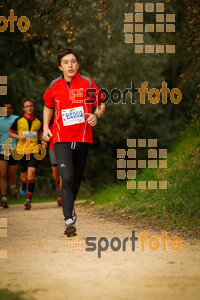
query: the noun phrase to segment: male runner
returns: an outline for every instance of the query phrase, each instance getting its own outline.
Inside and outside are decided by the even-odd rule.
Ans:
[[[43,135],[45,140],[49,140],[53,136],[54,149],[58,166],[62,181],[61,188],[61,199],[64,217],[65,225],[64,233],[69,236],[77,231],[74,225],[75,221],[72,216],[73,212],[74,202],[77,196],[86,162],[89,148],[89,144],[93,142],[92,133],[92,126],[97,125],[97,119],[102,116],[105,110],[105,106],[102,93],[98,98],[98,93],[99,89],[91,78],[83,76],[78,72],[79,66],[79,57],[75,50],[68,48],[64,48],[58,52],[58,67],[63,74],[58,78],[52,81],[51,85],[47,89],[44,96],[45,105],[44,108],[44,128]],[[55,106],[55,112],[53,132],[49,129],[49,125],[53,112]],[[87,96],[88,89],[94,88],[89,102]],[[92,115],[92,105],[96,108]]]
[[[7,170],[8,172],[11,190],[11,195],[17,198],[16,179],[17,161],[13,158],[12,153],[12,149],[10,149],[9,152],[9,159],[7,160],[5,156],[5,151],[2,147],[5,143],[8,138],[9,138],[8,133],[9,135],[9,129],[12,124],[18,116],[12,114],[14,109],[13,108],[12,102],[8,100],[4,102],[4,107],[8,108],[7,109],[7,116],[3,117],[0,117],[0,179],[1,185],[0,183],[1,193],[1,205],[4,209],[8,207],[7,198]],[[16,140],[13,139],[11,143],[12,148],[16,145]]]
[[[35,103],[33,99],[29,98],[22,99],[22,103],[24,114],[16,119],[10,128],[9,136],[18,140],[17,145],[16,152],[24,155],[22,157],[19,161],[20,177],[21,182],[20,187],[20,192],[23,197],[27,195],[27,199],[24,205],[26,210],[30,210],[31,206],[31,200],[35,185],[35,174],[38,161],[35,156],[35,153],[38,153],[37,145],[38,143],[38,136],[41,141],[42,139],[42,124],[40,120],[36,117],[34,113],[35,109]]]

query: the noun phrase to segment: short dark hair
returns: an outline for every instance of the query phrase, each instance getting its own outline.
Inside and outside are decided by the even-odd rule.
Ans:
[[[22,100],[22,105],[24,108],[24,103],[28,101],[32,102],[32,103],[35,107],[35,101],[29,97],[27,97]]]
[[[78,55],[76,51],[74,49],[70,48],[65,48],[61,49],[58,53],[57,57],[58,65],[59,67],[61,64],[61,60],[65,55],[72,54],[76,57],[77,62],[79,63],[80,60]]]
[[[13,109],[13,103],[9,100],[5,100],[7,101],[4,101],[3,105],[10,104]]]

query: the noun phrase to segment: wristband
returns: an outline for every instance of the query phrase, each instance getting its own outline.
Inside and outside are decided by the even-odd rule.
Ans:
[[[48,145],[49,143],[49,141],[44,141],[46,140],[42,139],[41,142],[43,141],[47,143]]]
[[[97,113],[96,113],[93,114],[97,117],[98,120],[99,116]]]

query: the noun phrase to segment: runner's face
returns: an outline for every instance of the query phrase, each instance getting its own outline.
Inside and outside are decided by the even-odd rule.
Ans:
[[[76,59],[76,57],[72,54],[67,54],[69,55],[65,55],[61,60],[61,66],[60,64],[59,69],[63,72],[65,79],[69,79],[69,82],[73,76],[74,77],[75,73],[76,74],[79,68],[79,64]]]
[[[9,117],[13,112],[13,109],[11,105],[12,104],[4,104],[4,107],[7,107],[7,116],[5,117]]]
[[[24,104],[23,110],[26,114],[26,115],[30,116],[33,115],[35,108],[34,104],[30,101],[26,101]]]

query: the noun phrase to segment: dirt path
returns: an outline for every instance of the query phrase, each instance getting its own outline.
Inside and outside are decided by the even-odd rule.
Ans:
[[[72,239],[63,235],[63,220],[61,208],[56,207],[56,203],[43,203],[34,205],[31,211],[25,211],[22,205],[15,205],[6,210],[0,209],[0,218],[8,218],[8,237],[0,239],[0,248],[8,250],[8,259],[0,259],[0,288],[7,288],[12,291],[25,291],[27,299],[55,300],[70,299],[150,299],[154,300],[161,299],[199,299],[200,291],[200,241],[195,239],[189,240],[182,240],[182,249],[178,252],[172,252],[169,246],[165,254],[161,248],[156,252],[148,250],[148,243],[145,243],[145,252],[140,252],[140,242],[136,242],[135,253],[131,248],[131,241],[127,242],[127,252],[120,250],[114,253],[110,248],[102,254],[101,258],[97,258],[97,252],[73,251],[69,244]],[[97,240],[103,235],[110,241],[113,236],[117,236],[122,240],[126,237],[130,237],[132,228],[136,231],[136,236],[140,236],[142,230],[149,230],[147,237],[149,238],[154,235],[160,238],[162,232],[153,232],[146,228],[140,227],[136,224],[128,223],[123,224],[114,220],[105,219],[95,214],[93,209],[87,209],[77,202],[76,210],[78,215],[77,227],[78,237],[84,241],[84,246],[76,246],[76,248],[85,247],[85,237],[90,236],[96,236]]]

